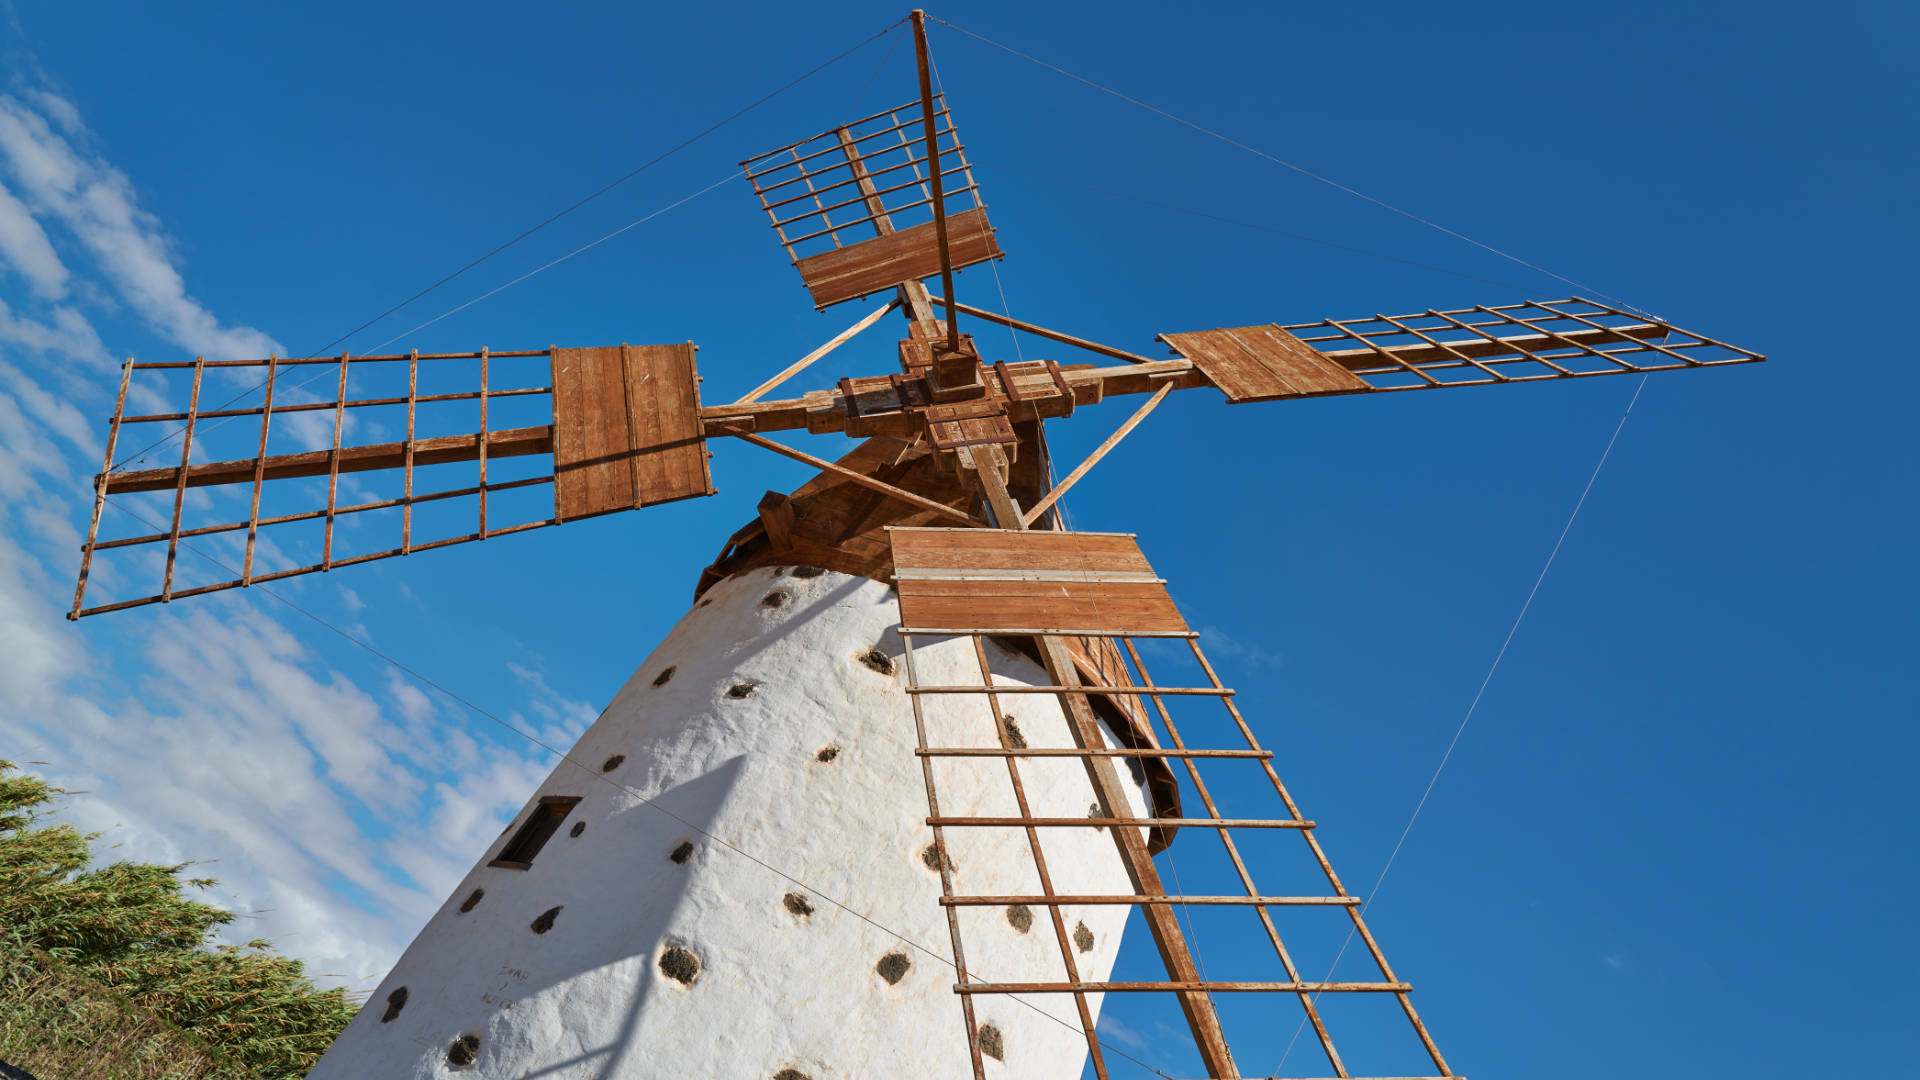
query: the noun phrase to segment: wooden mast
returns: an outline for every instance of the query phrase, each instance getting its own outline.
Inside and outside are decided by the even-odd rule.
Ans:
[[[916,9],[912,14],[934,220],[944,298],[955,298],[940,166],[924,11]],[[1027,530],[1028,523],[1005,485],[1009,462],[1001,445],[962,446],[955,453],[963,477],[978,491],[990,519],[1001,529]],[[1238,1078],[1212,999],[1202,991],[1186,990],[1177,994],[1209,1077]],[[1171,905],[1148,905],[1140,909],[1171,979],[1180,982],[1202,981]],[[1144,839],[1136,828],[1118,827],[1110,830],[1127,873],[1138,893],[1150,896],[1167,895]],[[1103,812],[1110,817],[1130,817],[1124,783],[1112,758],[1090,756],[1083,760]],[[1074,740],[1081,750],[1098,750],[1105,745],[1099,721],[1084,691],[1061,693]],[[1082,685],[1076,663],[1063,638],[1043,635],[1038,640],[1044,665],[1056,685],[1078,688]],[[946,305],[947,352],[962,353],[955,306]],[[967,998],[968,1026],[972,1031],[971,1001]]]
[[[954,296],[951,258],[939,155],[929,61],[925,32],[925,12],[916,8],[912,13],[917,63],[923,110],[923,121],[931,186],[932,211],[939,253],[943,296]],[[949,309],[947,319],[947,347],[949,352],[958,352],[962,349],[954,311]]]

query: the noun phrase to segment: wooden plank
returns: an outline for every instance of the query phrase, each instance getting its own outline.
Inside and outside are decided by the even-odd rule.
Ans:
[[[1086,633],[1186,631],[1187,626],[1131,537],[1117,534],[1084,534],[1047,531],[913,529],[890,529],[903,625],[961,628],[991,632],[1036,627]],[[1077,580],[1074,573],[1102,576],[1147,580]],[[946,572],[967,569],[978,573],[957,577]]]
[[[191,465],[186,471],[186,487],[200,487],[253,481],[257,471],[263,481],[328,475],[333,452],[324,450]],[[498,458],[544,454],[552,451],[552,427],[538,426],[487,432],[487,457]],[[341,448],[338,458],[339,474],[403,467],[408,444],[400,442]],[[472,460],[479,456],[477,435],[468,434],[418,439],[413,446],[416,467]],[[175,467],[117,473],[106,478],[106,491],[110,494],[163,490],[174,487],[180,470]]]
[[[630,449],[622,346],[553,349],[551,362],[554,411],[555,515],[562,521],[634,506],[634,485],[627,457]]]
[[[881,237],[799,259],[796,265],[817,307],[824,307],[937,274],[941,269],[937,230],[934,222],[925,222]],[[973,208],[946,219],[952,267],[958,269],[1002,255],[983,209]]]
[[[1161,335],[1161,339],[1196,364],[1232,403],[1276,400],[1289,397],[1365,391],[1373,387],[1319,353],[1277,324]]]
[[[922,529],[898,528],[890,531],[896,568],[951,569],[1012,569],[1036,571],[1067,570],[1150,572],[1152,568],[1130,535],[1111,533],[994,530],[990,529]]]
[[[626,347],[628,420],[634,469],[635,505],[647,506],[711,493],[692,343]]]

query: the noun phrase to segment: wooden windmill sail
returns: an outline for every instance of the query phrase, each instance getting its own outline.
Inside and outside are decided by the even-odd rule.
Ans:
[[[901,686],[916,736],[897,764],[919,777],[954,976],[941,987],[964,1024],[952,1037],[975,1078],[1011,1067],[1003,1028],[981,1018],[995,1000],[1051,998],[1102,1078],[1112,1062],[1094,1027],[1104,994],[1165,994],[1177,1001],[1208,1077],[1240,1077],[1216,1001],[1227,994],[1281,995],[1309,1022],[1334,1076],[1353,1076],[1319,1004],[1328,994],[1392,999],[1439,1076],[1454,1074],[1290,793],[1160,578],[1131,536],[1063,530],[1058,499],[1173,390],[1214,388],[1234,404],[1709,367],[1763,360],[1753,352],[1582,298],[1161,334],[1171,356],[1154,359],[960,303],[954,275],[1003,254],[945,100],[931,88],[922,17],[914,15],[921,84],[916,99],[744,161],[758,199],[817,308],[877,297],[880,308],[737,403],[703,403],[693,344],[126,364],[70,616],[132,608],[714,493],[706,440],[732,437],[813,465],[820,475],[793,493],[769,492],[699,580],[702,606],[732,583],[798,566],[895,585]],[[1183,905],[1245,909],[1274,966],[1267,979],[1207,979],[1176,914]],[[779,383],[895,310],[907,321],[897,371],[841,377],[835,389],[767,400]],[[1323,982],[1301,970],[1286,943],[1290,918],[1329,907],[1343,912],[1379,974],[1367,981]],[[1165,969],[1162,980],[1113,980],[1075,912],[1138,910]],[[1170,894],[1152,858],[1183,830],[1221,842],[1243,890],[1232,896]],[[1038,973],[972,967],[981,910],[1038,912],[1052,969]],[[1044,424],[1116,396],[1144,400],[1095,452],[1053,485]],[[1295,832],[1327,888],[1312,895],[1269,895],[1240,838],[1257,830]],[[537,874],[534,859],[580,798],[544,793],[477,874]],[[1084,354],[1082,362],[989,359],[959,325],[973,319],[1006,325]],[[1200,769],[1237,758],[1259,767],[1279,810],[1248,818],[1219,803]],[[950,851],[990,832],[1024,891],[969,891]],[[1075,892],[1048,836],[1096,832],[1116,888]],[[1155,682],[1138,644],[1172,640],[1205,676],[1185,686]],[[179,432],[168,462],[115,468],[115,454],[141,432]],[[994,768],[1005,789],[986,801],[951,798],[950,768]],[[785,430],[863,440],[832,462],[767,438]],[[1043,746],[1011,719],[1033,700],[1055,703],[1061,739]],[[1092,806],[1064,814],[1034,777],[1064,766]],[[146,493],[138,530],[102,536],[105,501]],[[1185,718],[1195,708],[1219,710],[1232,745],[1203,745]],[[204,407],[254,373],[265,377],[260,405]],[[450,1035],[454,1059],[490,1061],[478,1028]],[[129,414],[127,402],[171,394],[185,406]],[[1015,656],[1041,674],[1025,683],[996,671]],[[208,569],[185,581],[182,547],[207,555]],[[347,1036],[374,1047],[380,1021],[365,1016]],[[645,667],[623,695],[668,685]],[[225,457],[207,449],[216,437],[244,450]],[[384,539],[358,522],[392,519]],[[103,579],[120,594],[87,603]]]

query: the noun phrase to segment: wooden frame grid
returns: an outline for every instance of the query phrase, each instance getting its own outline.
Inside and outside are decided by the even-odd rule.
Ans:
[[[1234,360],[1190,355],[1236,401],[1497,384],[1719,366],[1765,360],[1760,354],[1601,303],[1576,297],[1557,301],[1538,301],[1363,318],[1161,335],[1178,353],[1184,347],[1199,352],[1238,347],[1237,334],[1280,332],[1273,336],[1309,346],[1319,358],[1353,375],[1357,381],[1328,382],[1255,397],[1237,393],[1219,378],[1219,365]]]
[[[960,1000],[976,1079],[984,1077],[973,1001],[980,995],[1066,994],[1073,997],[1095,1074],[1104,1080],[1110,1075],[1087,995],[1111,993],[1278,993],[1296,998],[1336,1078],[1353,1077],[1319,1011],[1318,1000],[1322,994],[1382,994],[1394,997],[1439,1077],[1455,1077],[1410,1000],[1411,986],[1396,975],[1361,914],[1362,900],[1347,891],[1291,793],[1272,767],[1273,753],[1263,748],[1200,646],[1197,634],[1096,634],[1123,650],[1134,685],[1033,687],[997,684],[987,662],[984,633],[901,626],[908,692],[912,705],[940,877],[957,974],[954,990]],[[1209,980],[1123,981],[1082,979],[1067,936],[1063,907],[1082,905],[1243,908],[1253,910],[1286,978],[1272,981]],[[1134,828],[1156,825],[1208,830],[1217,835],[1242,889],[1241,895],[1177,895],[1158,893],[1075,895],[1056,891],[1040,840],[1039,829],[1099,826]],[[1130,817],[1125,807],[1108,808],[1113,817],[1049,818],[1033,815],[1022,780],[1020,762],[1043,758],[1079,758],[1090,767],[1097,758],[1153,758],[1180,762],[1207,816],[1171,819]],[[1009,732],[999,699],[1003,694],[1054,693],[1065,707],[1070,697],[1101,693],[1131,700],[1142,717],[1151,702],[1155,748],[1075,749],[1017,745]],[[967,967],[958,914],[962,908],[1020,904],[1047,910],[1067,977],[1062,981],[989,982]],[[1035,895],[969,895],[956,892],[948,866],[946,829],[975,828],[1020,830],[1033,859],[1041,890]],[[1380,975],[1369,981],[1316,981],[1304,977],[1282,934],[1278,914],[1297,908],[1342,908]],[[1323,896],[1282,896],[1262,893],[1233,833],[1242,829],[1284,829],[1300,834],[1329,889]],[[1004,759],[1019,817],[967,817],[943,812],[931,765],[935,759]],[[1200,772],[1199,761],[1224,758],[1255,760],[1289,815],[1278,819],[1227,818]],[[997,745],[993,747],[931,746],[922,701],[933,695],[970,695],[984,700]],[[968,639],[982,678],[979,685],[921,685],[914,660],[916,642],[931,636]],[[1165,700],[1170,698],[1219,700],[1244,746],[1202,749],[1189,745]],[[1140,637],[1184,640],[1207,680],[1204,686],[1156,685],[1135,643]]]
[[[888,232],[932,219],[933,194],[928,181],[923,102],[917,99],[741,162],[783,246],[796,263],[808,255],[871,239],[881,218],[890,221]],[[942,162],[943,200],[949,214],[985,206],[942,95],[935,95],[933,120]]]
[[[491,430],[488,406],[494,400],[553,394],[551,385],[496,389],[489,386],[489,361],[505,358],[549,358],[553,350],[483,351],[466,353],[405,354],[292,359],[275,357],[255,361],[127,362],[109,431],[107,455],[99,477],[70,619],[338,568],[560,523],[557,516],[499,527],[487,520],[487,494],[553,483],[552,472],[500,482],[487,479],[487,459],[552,453],[552,426]],[[95,552],[166,544],[165,567],[158,592],[91,607],[83,606]],[[245,531],[245,543],[238,567],[220,563],[230,577],[188,588],[174,589],[174,569],[182,540]],[[164,531],[100,539],[101,519],[108,495],[167,490],[172,493],[170,524]],[[310,521],[323,522],[320,557],[317,562],[256,573],[256,551],[261,528]],[[167,468],[113,472],[113,455],[128,425],[182,425],[165,437],[181,440],[179,464]],[[192,370],[192,389],[186,411],[125,415],[125,406],[135,370]],[[336,558],[333,547],[337,522],[345,516],[395,508],[401,509],[399,545],[390,549]],[[188,528],[182,526],[188,488],[236,483],[251,484],[248,517]],[[198,463],[191,461],[197,434],[234,418],[260,417],[257,453],[246,459]],[[479,497],[476,531],[421,543],[414,541],[414,506],[467,496]],[[204,373],[214,368],[266,370],[261,405],[200,410]],[[331,412],[331,441],[326,449],[269,457],[267,449],[274,418],[309,412]],[[361,446],[342,445],[350,410],[404,406],[407,438],[398,442]],[[262,494],[270,480],[321,477],[328,479],[325,506],[316,510],[261,516]],[[420,404],[477,401],[481,420],[473,434],[416,438]],[[478,361],[479,389],[467,392],[419,394],[420,362]],[[336,367],[332,398],[324,401],[276,401],[276,387],[288,370],[305,366]],[[342,474],[393,469],[402,472],[401,496],[342,505],[339,481]],[[349,377],[358,365],[406,364],[406,394],[348,398]],[[480,463],[477,484],[421,491],[416,484],[416,468],[472,459]]]

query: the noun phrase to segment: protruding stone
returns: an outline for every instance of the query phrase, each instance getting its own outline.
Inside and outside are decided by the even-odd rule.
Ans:
[[[446,1059],[448,1064],[458,1069],[473,1065],[477,1059],[481,1041],[478,1035],[471,1033],[466,1033],[454,1040],[447,1052]]]
[[[911,959],[903,952],[886,953],[876,965],[875,972],[890,985],[896,985],[904,978],[911,966]]]
[[[680,946],[671,946],[662,953],[659,962],[660,970],[670,978],[684,986],[691,986],[696,980],[701,969],[700,960],[689,950]]]

